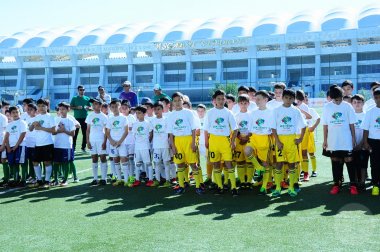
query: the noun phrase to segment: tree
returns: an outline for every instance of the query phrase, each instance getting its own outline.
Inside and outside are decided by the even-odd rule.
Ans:
[[[210,95],[212,96],[216,90],[223,90],[227,93],[225,94],[231,94],[235,96],[237,95],[238,91],[238,87],[237,83],[215,83],[215,87],[212,89],[210,89]]]

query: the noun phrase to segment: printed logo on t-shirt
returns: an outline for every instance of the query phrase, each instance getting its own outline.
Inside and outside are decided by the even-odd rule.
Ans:
[[[99,123],[100,119],[98,118],[93,118],[92,123],[94,124],[92,125],[97,125]]]
[[[175,123],[179,128],[183,122],[183,119],[177,119],[175,122]]]
[[[17,127],[16,125],[15,125],[11,127],[11,132],[9,133],[15,133],[17,130],[16,131]]]
[[[376,120],[376,124],[377,123],[374,127],[378,129],[380,129],[380,118],[379,116]]]
[[[215,121],[215,122],[217,125],[221,125],[224,121],[224,119],[222,118],[217,118]]]
[[[39,120],[41,121],[38,121],[41,126],[44,124],[44,120]]]
[[[256,121],[256,125],[260,127],[265,123],[265,120],[263,119],[259,119],[257,120]]]
[[[342,118],[342,113],[340,112],[336,112],[332,114],[332,117],[336,120],[338,120],[341,116]]]
[[[284,117],[281,121],[286,125],[291,122],[292,118],[291,120],[291,117],[285,116],[287,117]]]
[[[239,125],[240,128],[244,128],[248,125],[248,121],[243,120],[243,121],[240,122]]]
[[[160,124],[156,124],[154,128],[155,128],[156,132],[159,132],[161,128],[162,130],[163,126]]]
[[[363,121],[359,119],[355,124],[356,127],[360,127],[360,126],[362,122]]]
[[[140,135],[141,133],[142,132],[144,131],[144,127],[143,126],[139,126],[137,129],[137,131]]]
[[[332,114],[332,118],[335,119],[329,122],[336,125],[339,125],[343,123],[344,121],[344,119],[342,119],[343,114],[340,112],[336,112]]]

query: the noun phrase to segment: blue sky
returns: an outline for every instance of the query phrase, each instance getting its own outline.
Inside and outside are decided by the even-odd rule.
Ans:
[[[261,1],[253,0],[190,0],[186,1],[174,0],[136,0],[132,1],[128,0],[0,0],[1,16],[0,36],[8,36],[16,32],[31,28],[40,28],[49,29],[57,27],[73,27],[83,25],[104,25],[116,23],[125,24],[139,22],[151,22],[167,20],[179,20],[198,18],[229,17],[238,17],[244,15],[261,15],[273,13],[294,13],[301,12],[305,10],[327,10],[342,7],[347,7],[348,3],[350,8],[361,9],[366,6],[378,3],[380,0],[320,0],[316,1],[304,0],[265,0]]]

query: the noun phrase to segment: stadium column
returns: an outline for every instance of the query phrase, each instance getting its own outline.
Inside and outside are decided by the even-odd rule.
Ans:
[[[73,66],[72,69],[72,76],[70,88],[70,100],[76,95],[76,91],[77,91],[76,87],[79,83],[79,78],[80,76],[79,71],[79,67]]]
[[[351,64],[351,80],[352,80],[354,84],[354,88],[353,92],[355,95],[358,91],[358,84],[357,67],[357,41],[356,39],[352,39],[352,49]]]
[[[107,73],[107,69],[105,65],[100,65],[99,81],[99,85],[104,85],[102,86],[106,85],[107,81],[106,82]]]
[[[257,66],[257,55],[256,46],[249,46],[248,49],[248,55],[252,55],[249,60],[249,70],[250,86],[252,86],[258,89],[259,87],[258,88],[257,70],[256,72]]]
[[[25,83],[26,72],[25,69],[21,68],[18,68],[17,80],[16,89],[19,90],[23,90],[27,91],[26,89],[27,87]]]
[[[314,90],[314,97],[318,97],[319,93],[321,90],[321,46],[320,42],[316,42],[315,45],[315,71]]]
[[[54,84],[52,81],[52,76],[51,72],[52,72],[51,68],[47,67],[45,68],[44,83],[42,92],[42,96],[45,97],[49,98],[50,100],[54,97],[50,94],[54,94],[55,90],[54,89]]]
[[[215,83],[222,83],[222,75],[223,71],[222,66],[222,62],[221,60],[217,60],[216,69],[217,70],[216,73],[216,78]]]
[[[191,83],[192,79],[191,74],[192,76],[191,72],[192,74],[192,65],[190,61],[186,61],[186,83],[188,83],[188,87],[191,87]],[[203,79],[203,76],[202,77]],[[202,91],[203,93],[203,90]]]
[[[281,82],[285,82],[286,84],[286,74],[287,70],[285,69],[287,69],[286,62],[286,55],[285,57],[282,53],[281,58],[281,63],[280,70],[281,68],[280,77],[281,77],[280,80]]]
[[[153,64],[153,72],[154,70],[153,79],[153,84],[158,84],[162,85],[161,80],[161,76],[162,76],[161,72],[162,68],[162,64],[159,62],[157,62]]]

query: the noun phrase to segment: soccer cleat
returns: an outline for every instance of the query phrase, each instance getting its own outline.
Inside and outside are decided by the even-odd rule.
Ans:
[[[177,182],[176,178],[173,178],[169,181],[173,184],[176,184]]]
[[[60,186],[62,186],[63,187],[68,185],[67,181],[66,180],[62,180],[64,181],[61,181]]]
[[[166,181],[163,185],[162,187],[171,187],[171,183],[168,181]]]
[[[270,190],[273,186],[274,185],[273,182],[268,182],[267,186],[266,187],[267,190]]]
[[[183,194],[185,192],[185,188],[181,187],[177,188],[179,189],[174,190],[174,194],[178,194],[176,195]]]
[[[212,179],[210,178],[206,178],[206,180],[204,182],[205,185],[210,185],[212,183]]]
[[[98,184],[101,186],[105,186],[107,184],[106,181],[107,180],[102,180],[104,179],[100,180]]]
[[[132,185],[132,187],[135,187],[140,186],[141,182],[138,180],[136,180]]]
[[[50,182],[48,181],[46,181],[43,186],[43,188],[48,189],[50,188]]]
[[[231,193],[233,197],[235,197],[239,195],[238,190],[235,188],[231,190]]]
[[[187,188],[191,185],[187,182],[184,182],[185,189],[186,188]]]
[[[158,187],[160,184],[160,182],[155,180],[156,181],[153,181],[152,187]]]
[[[274,190],[272,193],[272,197],[277,197],[281,196],[281,191],[279,190]]]
[[[259,195],[266,195],[267,193],[267,192],[266,188],[261,187],[259,191]]]
[[[74,178],[73,184],[74,183],[79,183],[81,181],[77,178]]]
[[[24,188],[25,186],[26,188],[26,181],[20,181],[18,185],[18,187]]]
[[[146,184],[147,187],[152,187],[153,185],[153,181],[151,180],[149,180]]]
[[[310,180],[309,175],[309,173],[308,172],[304,172],[304,174],[303,181],[308,182]]]
[[[330,191],[331,196],[332,195],[335,195],[339,193],[340,189],[339,186],[335,185],[334,185]]]
[[[223,189],[218,187],[215,192],[216,195],[221,195],[225,192],[224,191]]]
[[[90,184],[90,186],[94,186],[98,185],[98,181],[97,180],[93,180]]]
[[[377,186],[373,186],[372,191],[371,195],[372,193],[372,196],[379,196],[379,187]]]
[[[124,184],[122,180],[118,180],[115,182],[111,184],[114,186],[119,186]]]
[[[255,181],[253,184],[254,188],[255,187],[261,186],[263,182],[262,183],[262,179],[261,181]]]
[[[357,187],[352,185],[351,187],[350,185],[350,194],[353,195],[358,195],[359,194],[357,188]]]
[[[317,172],[313,171],[311,175],[311,177],[317,177]]]
[[[288,189],[289,186],[287,182],[283,181],[281,181],[281,188],[284,189]]]
[[[288,193],[291,197],[295,197],[299,194],[293,189],[294,190],[289,189],[288,192]]]
[[[204,192],[206,188],[206,185],[203,183],[200,183],[200,187]]]
[[[198,195],[200,195],[204,194],[204,190],[201,188],[196,188],[195,191]]]

